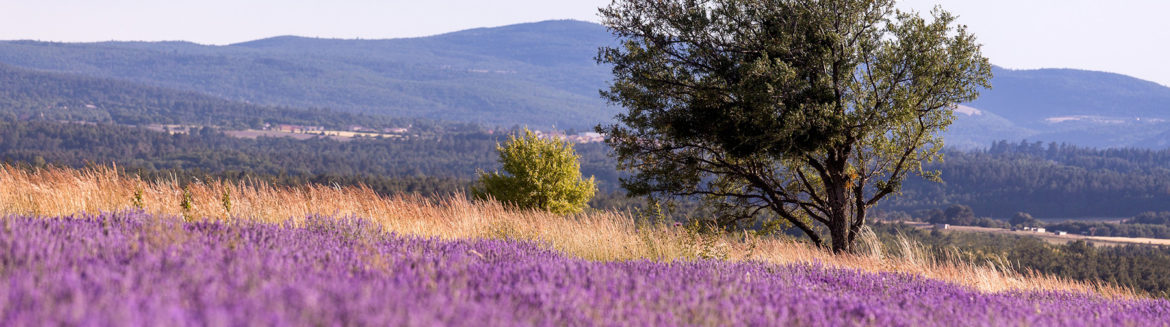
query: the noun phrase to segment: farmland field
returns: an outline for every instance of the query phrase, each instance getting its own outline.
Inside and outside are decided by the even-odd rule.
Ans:
[[[955,325],[1167,325],[1170,301],[1143,299],[1111,299],[1084,293],[1023,291],[988,293],[911,274],[873,273],[808,264],[776,264],[711,260],[656,261],[642,260],[599,262],[569,257],[538,243],[507,240],[441,240],[396,235],[362,219],[308,217],[298,224],[187,222],[179,218],[129,212],[52,218],[20,216],[4,217],[0,240],[0,325],[439,325]]]

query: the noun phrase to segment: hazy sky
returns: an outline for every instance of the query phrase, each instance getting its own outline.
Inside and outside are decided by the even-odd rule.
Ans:
[[[207,44],[227,44],[278,35],[293,35],[339,38],[387,38],[431,35],[463,29],[554,19],[572,19],[596,21],[596,8],[610,3],[606,0],[338,0],[331,1],[275,0],[0,0],[0,40],[29,39],[53,41],[158,40],[184,40]],[[1170,50],[1170,1],[1155,0],[902,0],[900,7],[927,11],[937,3],[960,16],[960,23],[967,24],[985,45],[984,52],[995,64],[1010,68],[1075,68],[1117,72],[1170,85],[1170,65],[1164,64]]]

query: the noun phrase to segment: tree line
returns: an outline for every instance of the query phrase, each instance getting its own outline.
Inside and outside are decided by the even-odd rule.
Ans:
[[[328,176],[333,180],[380,176],[387,178],[442,178],[467,181],[474,180],[477,169],[492,171],[498,168],[494,149],[508,131],[487,134],[486,129],[448,130],[429,137],[402,140],[380,139],[356,139],[346,142],[324,139],[297,140],[286,138],[239,139],[228,136],[213,128],[200,129],[188,135],[164,133],[113,124],[84,124],[43,121],[0,121],[0,161],[83,167],[88,164],[111,164],[153,171],[196,170],[213,174],[231,172],[306,180]],[[979,214],[1005,220],[1022,211],[1039,218],[1131,217],[1147,211],[1168,211],[1170,202],[1170,189],[1170,150],[1092,149],[1067,145],[1001,142],[985,151],[944,151],[945,162],[926,165],[925,169],[941,171],[942,184],[910,178],[901,192],[877,208],[926,218],[935,214],[915,212],[936,209],[942,211],[955,204],[966,205]],[[576,147],[584,176],[595,176],[602,194],[621,192],[617,163],[606,144],[581,144]]]
[[[1072,233],[1095,236],[1130,237],[1151,238],[1170,239],[1170,211],[1145,212],[1131,218],[1126,219],[1119,223],[1103,222],[1069,221],[1048,225],[1048,229],[1066,231]]]
[[[121,170],[151,179],[174,178],[181,180],[257,180],[285,186],[312,184],[350,186],[364,185],[381,194],[412,193],[426,195],[467,194],[478,170],[493,171],[499,168],[495,147],[508,132],[489,134],[480,129],[464,133],[449,132],[429,138],[387,139],[360,138],[345,142],[318,138],[303,140],[265,137],[245,139],[231,137],[214,128],[197,129],[188,134],[170,134],[121,125],[68,123],[41,121],[0,121],[0,162],[28,167],[51,165],[79,168],[95,165],[117,165]],[[594,208],[624,208],[641,206],[640,200],[627,198],[616,187],[618,174],[604,144],[580,144],[575,147],[580,156],[583,175],[597,178],[600,191],[591,203]]]
[[[914,178],[907,180],[902,196],[895,197],[883,205],[881,209],[911,212],[916,210],[942,208],[955,204],[967,205],[984,215],[1006,218],[1017,212],[1027,212],[1039,218],[1127,217],[1143,212],[1170,210],[1170,150],[1126,149],[1095,149],[1063,144],[1032,142],[1011,142],[1001,141],[984,150],[966,151],[946,151],[942,162],[926,165],[926,169],[940,171],[942,184]]]
[[[342,176],[376,175],[385,176],[426,176],[471,178],[478,168],[490,168],[494,163],[490,150],[496,141],[495,136],[479,133],[445,135],[441,138],[396,140],[384,139],[356,139],[346,142],[317,138],[306,140],[261,137],[257,139],[232,138],[213,128],[198,129],[189,134],[168,134],[139,128],[101,124],[93,125],[45,122],[0,122],[0,158],[10,162],[49,163],[73,167],[89,164],[116,164],[150,170],[197,169],[213,173],[233,171],[264,174],[305,176],[327,174]]]

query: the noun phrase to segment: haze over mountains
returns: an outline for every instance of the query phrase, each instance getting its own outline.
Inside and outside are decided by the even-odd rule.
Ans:
[[[195,92],[266,108],[308,108],[286,110],[325,110],[396,117],[416,117],[477,123],[492,126],[527,125],[542,128],[549,127],[587,129],[600,122],[608,121],[621,109],[608,106],[597,94],[609,77],[608,68],[597,65],[593,59],[598,47],[616,42],[600,24],[575,21],[548,21],[535,23],[469,30],[422,38],[382,40],[349,40],[277,37],[224,46],[209,46],[183,42],[151,42],[56,43],[25,41],[0,41],[0,63],[15,67],[0,70],[0,74],[39,74],[56,78],[104,79],[151,88]],[[1062,142],[1099,147],[1170,147],[1170,88],[1123,75],[1066,69],[1016,70],[996,68],[993,89],[984,91],[982,98],[961,108],[956,122],[948,132],[947,145],[962,147],[982,147],[996,140]],[[55,94],[87,94],[84,90],[57,90]],[[86,83],[66,84],[83,89]]]

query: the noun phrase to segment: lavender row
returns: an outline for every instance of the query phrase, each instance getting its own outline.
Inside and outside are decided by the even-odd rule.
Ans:
[[[567,257],[534,243],[493,240],[444,241],[397,236],[361,220],[315,217],[300,227],[260,224],[189,223],[134,212],[59,218],[6,217],[0,223],[0,325],[168,325],[172,326],[297,325],[407,325],[412,326],[563,325],[878,325],[882,326],[973,325],[1088,325],[1165,326],[1170,318],[1170,302],[1163,300],[1110,300],[1086,294],[1050,293],[985,294],[958,286],[904,274],[876,274],[806,265],[781,266],[758,263],[644,261],[599,263]]]

